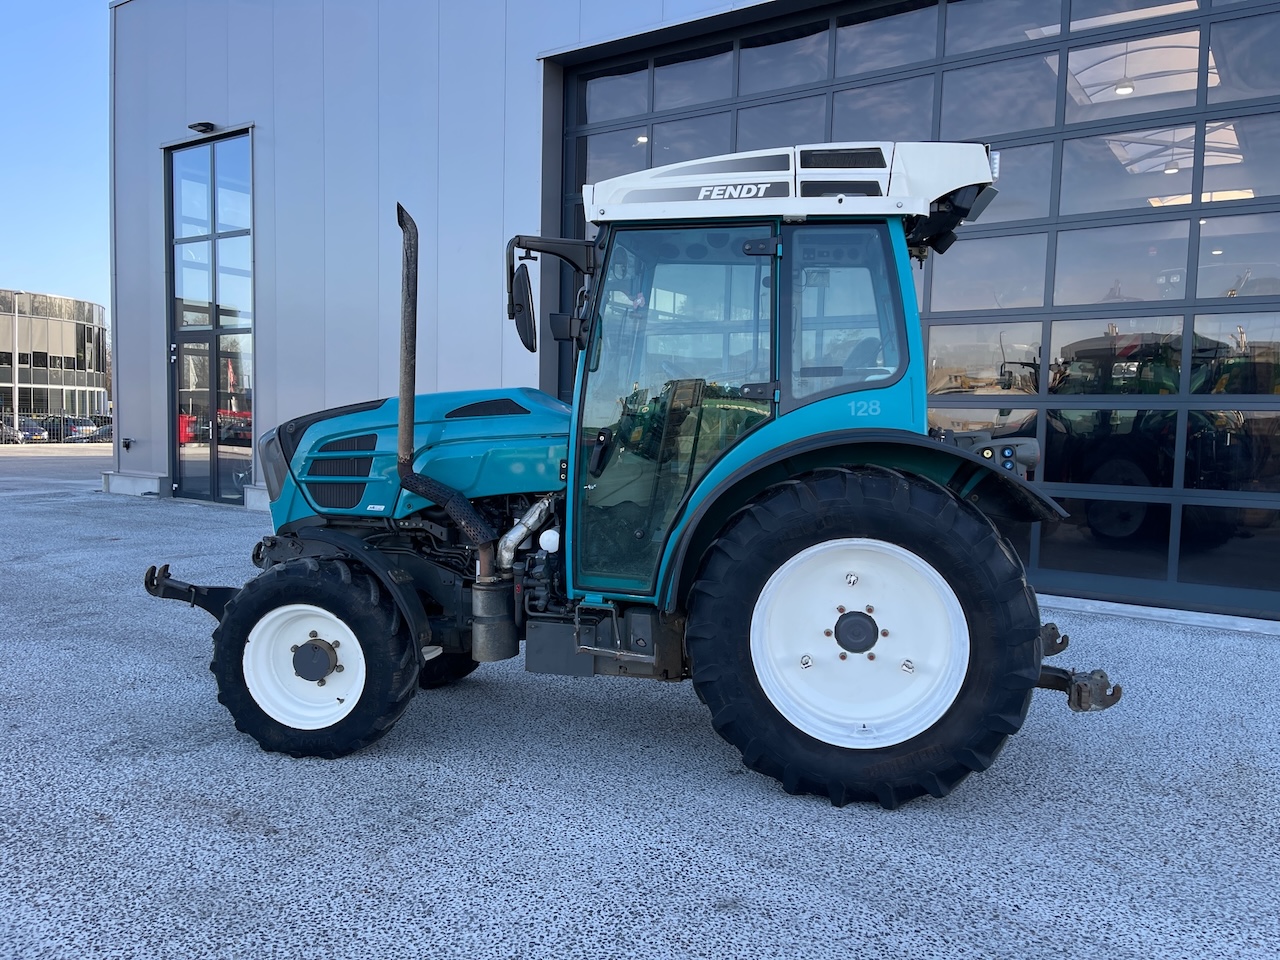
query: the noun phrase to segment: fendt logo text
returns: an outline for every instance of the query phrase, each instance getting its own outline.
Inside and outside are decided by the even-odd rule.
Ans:
[[[746,184],[736,184],[709,186],[702,187],[699,192],[698,199],[722,199],[764,197],[771,184],[767,183]]]

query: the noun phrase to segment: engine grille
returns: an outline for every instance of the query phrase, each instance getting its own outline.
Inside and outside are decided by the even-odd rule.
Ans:
[[[325,482],[321,483],[305,483],[307,490],[318,506],[334,509],[352,509],[359,504],[364,494],[365,484],[360,482],[338,483]],[[368,477],[372,467],[372,457],[340,457],[315,459],[308,465],[307,477],[342,478]],[[373,433],[330,441],[318,448],[317,453],[361,452],[374,450],[377,438]]]

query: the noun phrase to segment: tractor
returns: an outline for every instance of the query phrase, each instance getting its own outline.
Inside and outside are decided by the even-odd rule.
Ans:
[[[458,682],[483,664],[523,655],[526,671],[563,676],[618,676],[692,682],[716,729],[755,771],[779,779],[786,792],[893,806],[925,794],[942,798],[971,772],[985,770],[1024,721],[1036,686],[1062,691],[1077,712],[1108,708],[1122,693],[1102,671],[1075,672],[1041,663],[1067,646],[1054,624],[1043,624],[1021,561],[992,519],[1053,522],[1066,514],[1025,479],[1039,455],[1035,440],[927,430],[925,356],[912,279],[913,261],[944,252],[993,197],[993,157],[983,144],[870,142],[795,146],[692,160],[584,186],[587,240],[516,235],[506,247],[507,310],[524,347],[538,349],[528,260],[551,255],[584,279],[569,311],[548,317],[551,334],[577,358],[572,405],[532,388],[416,395],[417,226],[400,206],[403,254],[400,395],[299,416],[263,434],[258,448],[275,530],[252,550],[261,573],[240,588],[192,585],[152,566],[144,577],[148,593],[196,604],[214,616],[212,672],[235,725],[266,749],[298,757],[340,758],[378,740],[394,726],[417,691]]]

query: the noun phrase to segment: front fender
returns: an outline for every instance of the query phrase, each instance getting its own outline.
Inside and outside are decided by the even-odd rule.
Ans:
[[[873,464],[928,478],[978,507],[989,516],[1021,522],[1058,521],[1068,513],[1052,499],[1020,477],[975,454],[908,431],[860,429],[828,432],[787,443],[744,463],[708,491],[695,490],[677,527],[669,561],[664,567],[658,595],[664,611],[672,613],[691,584],[699,558],[731,515],[749,500],[768,487],[821,468]]]

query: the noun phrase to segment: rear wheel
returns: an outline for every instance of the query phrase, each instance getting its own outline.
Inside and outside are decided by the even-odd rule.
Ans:
[[[255,738],[263,749],[298,756],[338,757],[355,751],[379,739],[399,718],[417,688],[417,651],[402,618],[375,578],[342,560],[301,559],[275,565],[247,584],[228,604],[214,635],[214,657],[210,667],[218,681],[219,700],[230,710],[238,729]]]
[[[827,470],[772,488],[737,514],[707,554],[690,596],[686,640],[694,684],[710,709],[716,730],[741,751],[747,766],[780,780],[787,792],[823,794],[838,806],[853,800],[874,800],[889,808],[924,793],[943,797],[969,773],[987,768],[1025,717],[1041,662],[1038,610],[1018,557],[983,514],[931,482],[871,466],[850,470]]]

